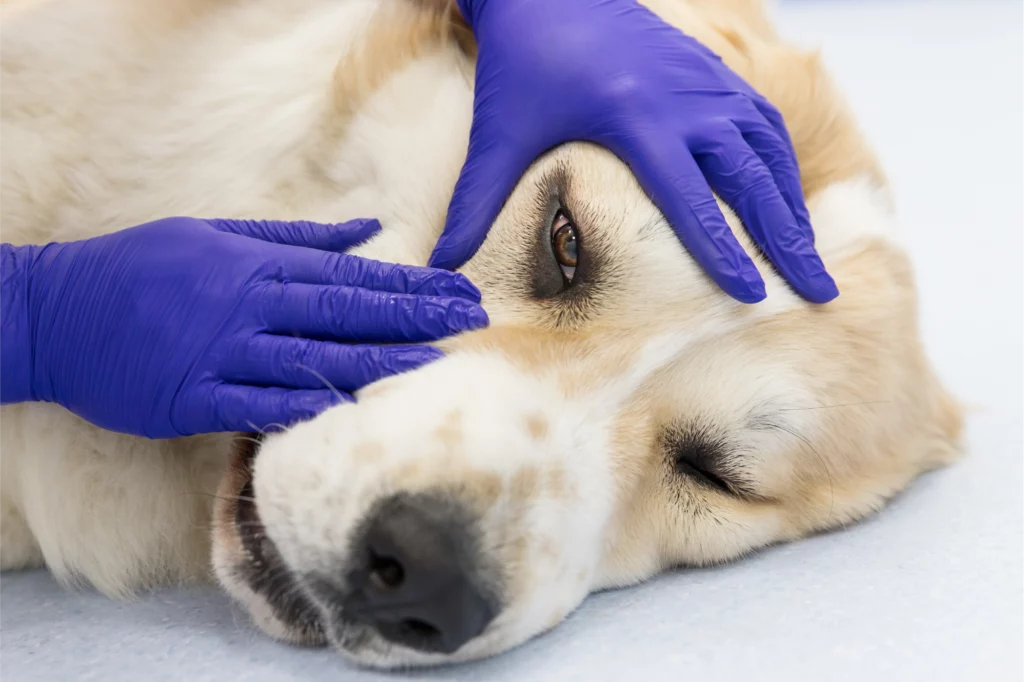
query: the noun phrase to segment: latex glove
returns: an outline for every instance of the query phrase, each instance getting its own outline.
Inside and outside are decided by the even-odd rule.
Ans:
[[[839,293],[816,252],[793,149],[780,113],[720,61],[719,57],[632,0],[458,0],[459,8],[473,29],[478,46],[473,120],[467,158],[451,202],[446,226],[429,265],[454,269],[474,254],[521,174],[541,153],[565,141],[586,140],[601,144],[626,162],[694,258],[721,288],[742,302],[757,302],[765,297],[764,282],[731,232],[712,197],[711,187],[736,211],[755,241],[797,293],[814,302],[827,302]]]
[[[336,225],[178,218],[161,220],[86,241],[22,247],[3,246],[2,402],[51,401],[106,429],[159,438],[220,431],[249,431],[310,418],[364,384],[434,359],[441,353],[432,347],[413,345],[378,346],[374,343],[416,344],[487,324],[479,293],[465,277],[443,271],[386,264],[338,253],[370,237],[381,226],[372,219]]]

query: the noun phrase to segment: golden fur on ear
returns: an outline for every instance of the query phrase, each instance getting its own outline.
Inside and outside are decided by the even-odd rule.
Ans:
[[[801,178],[806,197],[812,196],[829,185],[847,178],[860,176],[869,177],[879,190],[886,188],[888,183],[875,155],[866,144],[844,101],[833,85],[822,65],[819,53],[803,53],[787,47],[758,45],[751,48],[751,70],[747,76],[751,83],[780,110],[786,123],[800,162]],[[762,59],[758,56],[768,50],[775,52],[771,59]]]
[[[763,9],[761,0],[645,0],[646,4],[666,20],[695,38],[719,55],[723,61],[777,108],[784,118],[800,163],[801,178],[805,196],[809,197],[833,183],[851,177],[866,176],[882,191],[887,187],[886,178],[873,152],[865,142],[843,98],[834,86],[817,53],[799,50],[780,42]]]
[[[335,69],[334,82],[334,105],[335,125],[342,126],[385,81],[402,67],[453,42],[464,54],[475,57],[476,47],[471,30],[462,18],[454,0],[437,3],[405,0],[397,0],[384,4],[374,15],[357,47],[342,58]]]

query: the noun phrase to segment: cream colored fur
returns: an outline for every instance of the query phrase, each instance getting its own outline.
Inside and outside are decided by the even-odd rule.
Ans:
[[[843,295],[819,308],[800,301],[760,259],[770,298],[752,308],[730,300],[706,280],[623,165],[599,147],[572,143],[550,152],[525,174],[466,273],[482,289],[492,328],[447,342],[449,357],[423,369],[369,386],[355,405],[342,406],[267,441],[255,460],[255,495],[262,520],[291,570],[330,570],[365,510],[386,492],[444,489],[475,509],[506,586],[504,610],[485,632],[450,657],[423,654],[375,640],[359,650],[339,649],[362,664],[389,666],[469,659],[500,652],[557,623],[593,589],[633,583],[672,566],[727,561],[764,546],[854,521],[877,509],[919,473],[955,458],[960,411],[937,383],[918,345],[913,277],[896,235],[884,177],[817,61],[780,43],[755,0],[649,2],[663,17],[705,42],[783,110],[796,145],[819,248]],[[333,220],[377,216],[386,229],[358,254],[413,265],[427,262],[465,152],[472,108],[472,63],[445,13],[408,0],[152,0],[50,0],[3,5],[1,230],[4,242],[31,243],[85,238],[168,215]],[[308,642],[233,575],[243,562],[228,507],[213,509],[215,496],[236,496],[242,483],[230,473],[231,435],[154,442],[103,432],[52,405],[30,404],[0,410],[0,563],[6,569],[45,565],[62,580],[86,582],[111,595],[210,576],[212,526],[214,563],[222,583],[272,636]],[[538,226],[535,206],[559,177],[586,247],[601,253],[603,280],[588,298],[538,301],[527,294]],[[746,487],[742,495],[725,495],[673,471],[666,435],[702,429],[728,445],[730,465]],[[749,244],[735,216],[726,212],[736,233]]]

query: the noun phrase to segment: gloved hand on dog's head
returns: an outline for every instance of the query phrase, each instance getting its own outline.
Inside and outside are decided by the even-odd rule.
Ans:
[[[633,0],[458,0],[461,12],[473,29],[478,47],[473,121],[467,159],[455,189],[445,230],[429,263],[432,267],[457,268],[476,251],[516,182],[537,156],[560,143],[582,139],[603,145],[627,163],[695,259],[715,282],[736,299],[750,303],[765,298],[764,281],[729,229],[711,193],[712,188],[736,210],[754,240],[798,293],[812,302],[827,302],[839,294],[816,251],[793,148],[780,113],[704,46],[669,25]]]

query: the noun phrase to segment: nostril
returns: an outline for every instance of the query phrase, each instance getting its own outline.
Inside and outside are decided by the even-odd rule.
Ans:
[[[370,563],[369,568],[371,585],[378,590],[384,592],[394,591],[400,588],[405,578],[405,572],[401,563],[396,559],[386,556],[379,556],[370,549]]]
[[[450,652],[457,648],[457,644],[447,642],[444,634],[439,628],[424,620],[417,618],[408,618],[397,621],[382,621],[375,623],[375,628],[386,640],[412,648],[424,651],[433,651]]]
[[[437,628],[426,622],[418,619],[407,619],[402,622],[402,627],[410,636],[426,640],[433,638],[439,637],[441,633]]]

